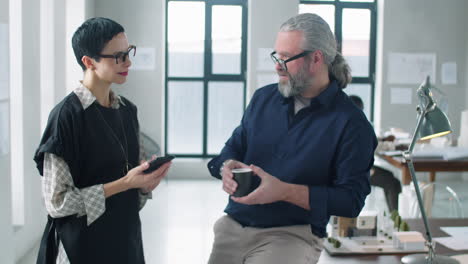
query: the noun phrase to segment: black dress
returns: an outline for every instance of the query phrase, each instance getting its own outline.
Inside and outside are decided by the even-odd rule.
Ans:
[[[128,156],[128,162],[134,166],[138,164],[139,147],[138,142],[138,133],[139,129],[136,106],[123,97],[119,109],[105,108],[95,102],[84,110],[76,94],[71,93],[51,111],[46,129],[34,157],[39,173],[43,174],[44,153],[48,152],[63,158],[68,165],[75,185],[79,189],[95,185],[109,183],[126,175],[126,156]],[[88,227],[86,215],[79,217],[75,215],[55,219],[49,216],[47,225],[41,242],[38,263],[54,263],[58,250],[58,240],[61,241],[71,264],[110,263],[144,263],[141,230],[141,224],[139,216],[139,196],[137,188],[113,195],[106,199],[106,211]],[[57,239],[54,232],[57,231]]]

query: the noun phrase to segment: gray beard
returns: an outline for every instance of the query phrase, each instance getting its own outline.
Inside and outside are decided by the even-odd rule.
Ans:
[[[310,76],[308,76],[308,68],[304,67],[294,76],[288,73],[289,79],[286,81],[280,81],[278,84],[278,89],[281,94],[286,98],[299,95],[303,93],[312,83],[314,79]]]

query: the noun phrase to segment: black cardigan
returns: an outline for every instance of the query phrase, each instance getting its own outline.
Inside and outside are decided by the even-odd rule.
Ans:
[[[84,110],[77,95],[72,93],[66,97],[51,111],[46,129],[34,157],[39,173],[43,176],[43,167],[44,153],[48,152],[63,158],[69,167],[76,188],[83,188],[98,184],[104,184],[118,179],[124,176],[125,158],[122,147],[126,150],[130,164],[137,166],[139,153],[138,134],[139,129],[136,106],[122,96],[122,103],[119,109],[104,108],[95,102]],[[42,239],[38,263],[55,263],[58,242],[55,238],[55,229],[62,244],[71,263],[144,263],[144,259],[141,232],[141,224],[139,216],[139,195],[137,189],[131,189],[114,195],[106,199],[106,211],[94,222],[87,227],[86,215],[79,217],[75,215],[55,219],[49,216],[47,225]]]

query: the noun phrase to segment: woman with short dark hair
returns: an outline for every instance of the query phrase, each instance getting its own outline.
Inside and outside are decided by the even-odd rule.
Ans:
[[[67,96],[51,111],[46,129],[34,157],[39,171],[43,178],[42,185],[46,208],[48,213],[48,222],[41,243],[38,259],[38,263],[71,263],[75,264],[106,263],[145,263],[143,251],[139,211],[144,205],[151,192],[168,172],[171,163],[165,164],[153,172],[146,174],[142,172],[149,167],[148,162],[143,162],[140,166],[139,127],[136,106],[126,98],[116,95],[111,89],[111,84],[122,84],[126,82],[131,62],[129,57],[135,55],[136,47],[129,44],[123,26],[107,18],[91,18],[84,22],[73,35],[72,44],[77,61],[84,72],[84,77],[77,88]]]

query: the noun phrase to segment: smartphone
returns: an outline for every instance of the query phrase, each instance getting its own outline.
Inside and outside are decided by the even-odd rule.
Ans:
[[[145,171],[144,169],[143,173],[150,173],[159,168],[159,167],[175,158],[176,157],[171,155],[167,155],[163,157],[159,157],[149,162],[149,166]]]

